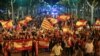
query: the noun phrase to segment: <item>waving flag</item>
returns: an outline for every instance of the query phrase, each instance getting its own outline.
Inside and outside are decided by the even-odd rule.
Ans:
[[[48,29],[49,30],[53,29],[53,25],[46,19],[44,19],[41,26],[43,29]]]
[[[78,27],[85,26],[87,22],[86,20],[80,20],[76,22],[76,26]]]
[[[26,20],[22,20],[18,22],[18,24],[23,25],[27,25],[27,24]]]
[[[63,32],[68,32],[69,30],[69,28],[65,26],[66,27],[62,27]]]
[[[7,28],[8,29],[13,27],[13,20],[8,20],[10,21],[1,21],[1,23],[3,28]]]
[[[6,27],[8,28],[12,28],[13,26],[13,20],[11,20],[7,22]]]
[[[2,21],[0,22],[3,28],[7,27],[6,26],[7,21]]]
[[[58,15],[58,20],[63,21],[69,20],[70,19],[70,15],[67,15],[63,14],[59,16]]]
[[[25,18],[26,22],[28,22],[32,20],[32,17],[30,16],[26,16]]]
[[[99,25],[100,27],[100,19],[98,19],[97,21],[96,19],[95,25]]]
[[[48,18],[52,24],[56,24],[58,22],[57,19],[53,18]]]
[[[100,30],[100,19],[97,19],[94,25],[93,26],[94,29],[99,30]]]

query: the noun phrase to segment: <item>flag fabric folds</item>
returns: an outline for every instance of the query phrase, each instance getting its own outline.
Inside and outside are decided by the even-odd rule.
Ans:
[[[49,30],[52,30],[53,28],[53,26],[45,17],[41,25],[41,28]]]
[[[32,17],[30,16],[26,16],[25,18],[26,22],[28,22],[32,20]]]
[[[100,19],[97,19],[93,26],[94,29],[99,30],[100,30]]]
[[[79,27],[84,26],[88,23],[87,22],[86,20],[80,20],[76,22],[76,26]]]
[[[27,24],[26,20],[20,20],[18,23],[18,24],[23,25],[27,25]]]
[[[100,19],[98,19],[97,21],[96,19],[95,25],[96,25],[100,26]]]
[[[63,15],[59,15],[58,18],[59,21],[65,21],[70,19],[70,15],[62,14]]]
[[[10,21],[1,21],[2,26],[3,28],[7,28],[8,29],[13,28],[13,20],[8,20]]]
[[[58,20],[54,18],[50,17],[51,18],[48,18],[50,22],[50,23],[54,24],[58,23]]]

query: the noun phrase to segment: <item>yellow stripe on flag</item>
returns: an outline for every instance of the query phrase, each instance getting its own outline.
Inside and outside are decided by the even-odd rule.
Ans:
[[[43,29],[49,29],[49,30],[53,29],[53,27],[50,22],[46,19],[44,19],[41,26]]]
[[[13,26],[13,21],[11,20],[6,23],[6,28],[12,28]]]
[[[1,23],[3,28],[8,28],[6,29],[11,28],[13,27],[13,21],[11,20],[7,21],[1,21]]]
[[[98,20],[100,19],[96,20],[95,25],[100,25],[100,20]]]
[[[87,21],[83,20],[78,21],[76,22],[76,26],[82,26],[86,25]]]
[[[1,21],[2,27],[5,28],[6,26],[7,21]]]
[[[52,24],[56,24],[58,22],[57,19],[51,18],[50,17],[50,21]]]

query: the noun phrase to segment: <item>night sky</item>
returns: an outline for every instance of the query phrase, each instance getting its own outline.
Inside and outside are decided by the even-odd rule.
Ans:
[[[46,2],[50,4],[55,4],[59,1],[61,0],[43,0]]]

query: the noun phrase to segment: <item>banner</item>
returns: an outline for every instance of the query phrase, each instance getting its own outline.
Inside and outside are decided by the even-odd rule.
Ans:
[[[39,48],[48,48],[49,46],[49,39],[48,42],[44,40],[45,41],[40,40],[42,41],[39,41]]]
[[[18,52],[24,50],[31,50],[32,48],[32,44],[33,44],[32,40],[13,40],[15,41],[10,41],[8,47],[7,48],[8,50],[12,50]]]

